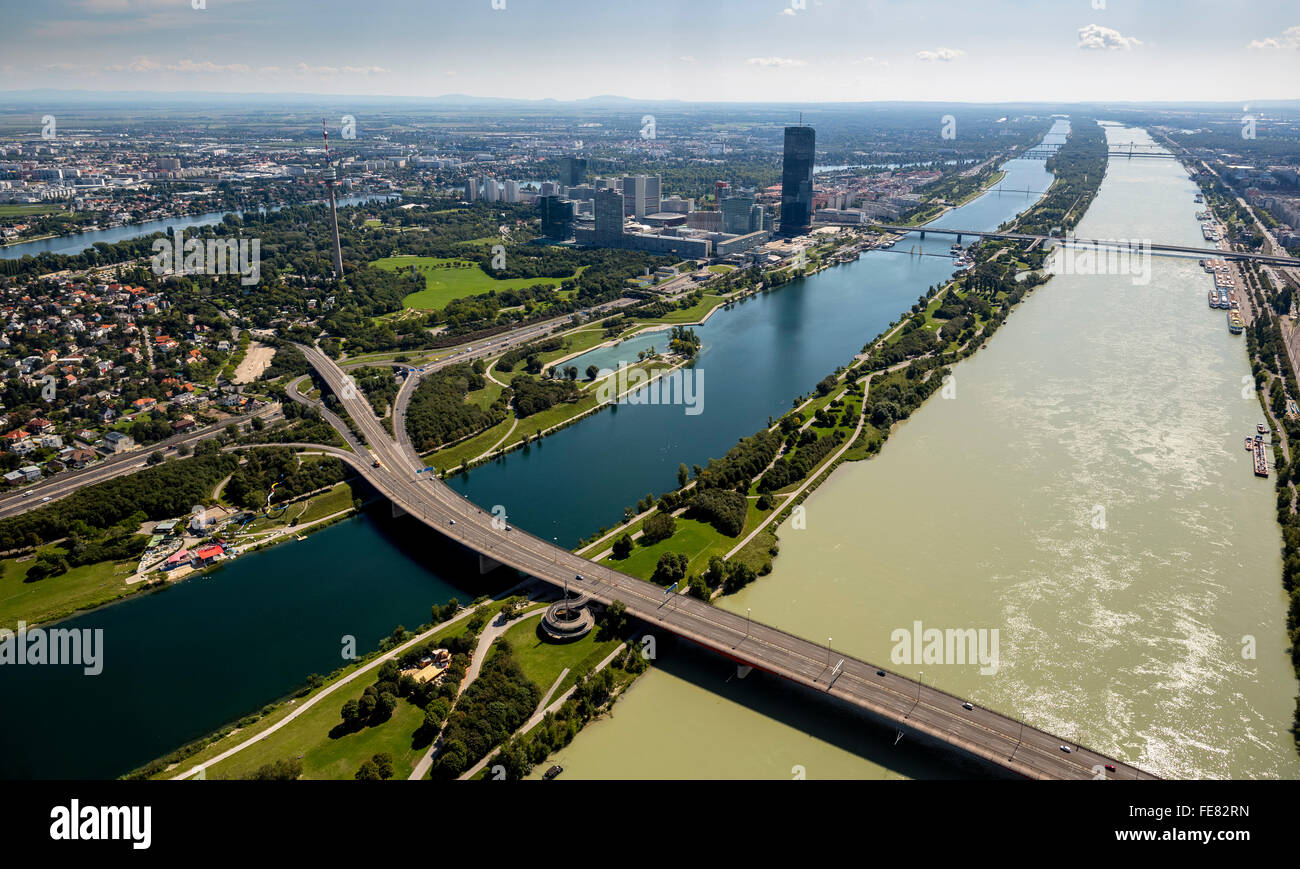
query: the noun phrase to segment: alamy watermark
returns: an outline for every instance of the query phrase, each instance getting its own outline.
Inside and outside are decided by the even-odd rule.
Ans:
[[[999,667],[999,630],[984,628],[947,629],[925,628],[920,620],[914,622],[912,628],[899,628],[891,631],[890,640],[895,644],[891,652],[891,661],[896,665],[923,664],[927,665],[950,664],[955,665],[980,664],[980,675],[994,675]]]
[[[1132,275],[1132,285],[1143,286],[1149,284],[1151,279],[1151,242],[1147,239],[1103,239],[1090,241],[1058,240],[1055,255],[1051,258],[1048,268],[1049,275]]]
[[[102,671],[103,629],[27,628],[25,621],[19,621],[17,632],[4,628],[0,630],[0,665],[61,665],[82,666],[84,675],[99,675]]]
[[[626,361],[620,361],[618,370],[605,376],[596,389],[597,403],[602,404],[616,403],[631,405],[683,405],[685,414],[689,416],[698,415],[703,412],[703,370],[698,368],[670,370],[654,378],[642,368],[630,368]]]

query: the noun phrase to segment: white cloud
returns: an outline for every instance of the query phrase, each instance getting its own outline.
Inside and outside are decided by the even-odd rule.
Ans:
[[[751,57],[746,60],[746,64],[751,65],[770,68],[779,68],[802,67],[807,65],[805,61],[796,59],[772,56],[770,57]]]
[[[1254,40],[1249,43],[1248,48],[1256,50],[1266,50],[1287,48],[1292,49],[1300,49],[1300,25],[1286,28],[1280,38],[1270,37],[1260,40]]]
[[[790,16],[792,17],[796,15],[795,9],[787,7],[782,9],[780,14],[786,16]]]
[[[1136,38],[1124,36],[1114,29],[1094,24],[1090,24],[1078,29],[1079,38],[1077,48],[1092,50],[1128,50],[1143,45],[1141,41]]]
[[[683,63],[696,63],[696,58],[692,55],[683,55],[678,57],[678,60]]]
[[[928,62],[936,61],[949,62],[965,55],[963,50],[941,47],[933,51],[927,50],[918,51],[916,55],[920,60]]]
[[[240,63],[222,64],[184,59],[164,63],[145,56],[138,56],[128,63],[106,66],[105,71],[149,74],[164,73],[203,74],[246,74],[254,71],[251,67]],[[335,67],[323,66],[313,67],[301,62],[295,67],[264,66],[256,70],[258,75],[268,76],[289,75],[297,76],[310,75],[318,76],[387,74],[389,70],[378,66],[366,67]]]
[[[163,72],[196,73],[249,73],[251,68],[243,64],[216,64],[206,61],[200,62],[184,59],[169,63],[160,62],[144,56],[140,56],[125,64],[109,65],[106,69],[113,72],[125,72],[149,74]]]
[[[885,67],[889,65],[888,61],[869,56],[863,58],[851,61],[851,65],[863,65],[875,67]]]

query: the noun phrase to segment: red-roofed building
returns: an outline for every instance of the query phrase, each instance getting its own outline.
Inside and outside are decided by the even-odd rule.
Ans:
[[[201,547],[194,552],[194,562],[196,566],[209,564],[216,560],[217,557],[221,556],[224,552],[223,548],[217,544],[211,546]]]

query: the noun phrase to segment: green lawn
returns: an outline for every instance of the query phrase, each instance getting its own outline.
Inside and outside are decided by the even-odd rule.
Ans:
[[[490,291],[529,287],[540,283],[555,287],[561,283],[561,278],[522,278],[498,280],[488,275],[476,264],[462,259],[409,256],[379,258],[372,262],[373,266],[394,271],[415,266],[425,279],[425,289],[405,297],[404,302],[405,307],[423,310],[438,310],[455,299],[486,293]],[[464,263],[468,267],[456,267],[456,263]]]
[[[488,450],[509,430],[513,418],[508,416],[505,420],[475,436],[429,455],[424,458],[425,466],[435,466],[442,472],[458,467],[465,461],[474,459]]]
[[[551,700],[576,683],[579,673],[588,665],[593,666],[615,649],[620,642],[617,638],[597,642],[595,629],[581,639],[566,643],[557,643],[543,640],[539,633],[540,613],[520,620],[503,635],[511,647],[513,657],[527,677],[537,685],[544,696],[566,667],[570,670]]]
[[[77,611],[106,603],[141,589],[143,584],[127,586],[123,580],[133,572],[137,564],[135,560],[122,562],[103,562],[75,567],[65,573],[29,583],[25,581],[29,568],[35,564],[35,558],[25,560],[7,559],[0,561],[4,573],[0,576],[0,627],[15,629],[17,621],[24,620],[29,626],[61,618]],[[59,550],[58,546],[46,546],[37,551]]]
[[[340,709],[349,700],[359,700],[366,687],[374,682],[374,670],[325,698],[291,723],[265,739],[208,768],[207,778],[240,778],[253,772],[263,765],[282,759],[300,758],[303,765],[302,779],[352,779],[360,765],[377,753],[386,752],[394,758],[394,780],[406,779],[428,746],[415,746],[413,736],[423,722],[423,712],[405,700],[399,700],[392,717],[384,723],[345,734],[332,733],[335,726],[341,724]],[[191,759],[181,763],[184,768],[194,765]]]
[[[683,517],[676,517],[676,532],[672,537],[649,546],[642,546],[639,542],[628,559],[620,560],[611,557],[603,559],[601,563],[642,579],[650,580],[661,555],[667,552],[683,553],[689,558],[688,574],[701,573],[706,567],[711,554],[724,554],[743,537],[731,538],[721,534],[706,523]]]
[[[0,218],[10,218],[48,214],[61,211],[62,207],[56,204],[15,204],[0,205]]]

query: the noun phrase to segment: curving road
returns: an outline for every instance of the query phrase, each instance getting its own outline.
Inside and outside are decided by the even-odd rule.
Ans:
[[[667,593],[660,587],[593,562],[516,528],[493,528],[493,516],[462,497],[431,474],[417,473],[423,466],[419,459],[388,435],[359,390],[350,387],[342,369],[317,348],[302,346],[305,357],[344,404],[370,445],[361,456],[336,448],[314,447],[345,460],[399,508],[452,539],[496,561],[556,585],[565,585],[606,604],[621,600],[630,613],[654,629],[656,625],[743,664],[772,673],[850,703],[897,726],[901,733],[919,734],[1020,775],[1037,779],[1156,778],[1151,774],[986,708],[965,709],[961,698],[728,611],[685,595]]]

